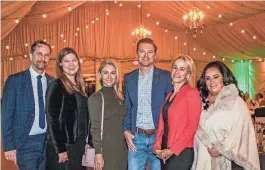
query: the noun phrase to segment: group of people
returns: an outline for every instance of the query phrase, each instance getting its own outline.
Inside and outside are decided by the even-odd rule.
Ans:
[[[2,101],[2,131],[3,149],[7,160],[14,161],[21,170],[83,170],[82,163],[82,156],[84,152],[86,137],[92,138],[92,143],[95,150],[94,170],[144,170],[147,162],[150,170],[228,170],[232,168],[232,162],[240,168],[251,170],[260,170],[255,134],[247,106],[239,92],[236,80],[232,73],[224,63],[217,61],[208,63],[203,71],[195,89],[190,86],[190,80],[194,70],[194,64],[192,58],[182,54],[173,61],[171,73],[155,67],[157,47],[152,39],[145,38],[138,41],[136,52],[139,62],[139,68],[129,73],[124,75],[124,95],[119,89],[119,70],[113,61],[106,60],[101,63],[98,72],[99,80],[102,88],[88,98],[86,92],[78,55],[72,48],[65,48],[60,51],[56,60],[57,79],[53,78],[45,72],[51,53],[51,46],[43,41],[37,41],[32,44],[30,53],[31,65],[29,69],[9,76],[5,83]],[[104,128],[102,132],[102,115]]]
[[[264,99],[265,93],[265,91],[262,92],[264,93],[258,93],[254,95],[254,100],[251,99],[248,92],[247,91],[244,95],[244,99],[247,104],[247,105],[249,109],[249,110],[253,111],[254,114],[255,109],[261,107],[262,105],[260,104],[265,102],[265,97]]]

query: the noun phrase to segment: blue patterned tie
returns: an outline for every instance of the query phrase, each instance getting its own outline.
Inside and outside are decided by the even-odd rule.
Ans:
[[[37,77],[38,81],[37,82],[38,95],[39,109],[39,127],[42,129],[46,128],[45,127],[45,115],[44,106],[43,91],[41,79],[43,77],[40,75],[38,76]]]

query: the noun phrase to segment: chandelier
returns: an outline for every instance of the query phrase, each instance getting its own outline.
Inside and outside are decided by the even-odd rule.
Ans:
[[[184,20],[184,28],[186,29],[186,33],[191,32],[193,37],[196,38],[196,36],[197,32],[201,32],[201,34],[204,27],[204,21],[203,23],[204,16],[202,12],[196,7],[194,3],[194,7],[190,10],[188,14],[185,14],[183,18]]]
[[[142,5],[142,0],[141,2],[141,6],[140,6],[141,8],[140,13],[141,21],[141,25],[133,30],[132,33],[133,41],[137,42],[141,39],[144,38],[151,37],[151,35],[152,33],[142,25],[142,10],[143,6]]]

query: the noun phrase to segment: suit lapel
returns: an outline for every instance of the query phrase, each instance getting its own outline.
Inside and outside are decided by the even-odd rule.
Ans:
[[[137,107],[138,105],[138,88],[139,74],[139,69],[137,69],[133,75],[132,78],[132,86],[133,88],[132,89],[134,90],[132,94],[136,94],[135,95],[133,98],[135,99],[134,103],[135,103]]]
[[[35,103],[34,101],[33,88],[31,79],[31,75],[29,69],[25,71],[25,80],[26,86],[28,90],[28,95],[29,99],[28,99],[30,103],[31,107],[32,105],[34,109],[35,107]]]
[[[154,102],[153,100],[155,99],[156,90],[159,89],[159,83],[158,83],[160,78],[160,74],[158,69],[155,67],[154,68],[153,75],[152,88],[152,92],[151,96],[152,94],[151,99],[152,103],[151,104],[155,103]]]
[[[50,84],[53,79],[49,74],[45,73],[45,74],[47,81],[47,88],[49,84],[49,82]]]

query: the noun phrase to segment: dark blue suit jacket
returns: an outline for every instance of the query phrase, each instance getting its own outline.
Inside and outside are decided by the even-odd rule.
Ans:
[[[123,130],[126,131],[128,130],[135,134],[136,128],[136,120],[138,104],[138,85],[139,73],[139,69],[137,69],[132,72],[127,74],[124,76],[125,90],[125,103],[127,107],[127,113],[124,120],[124,125]],[[160,110],[168,93],[172,91],[172,86],[170,73],[167,71],[154,67],[153,77],[151,99],[152,114],[154,123],[156,128],[157,128],[159,119]]]
[[[29,69],[9,76],[6,81],[3,90],[1,115],[2,133],[3,148],[4,152],[17,149],[23,145],[32,127],[35,115],[35,105],[31,77]],[[47,86],[52,79],[53,78],[46,73],[47,82]]]

